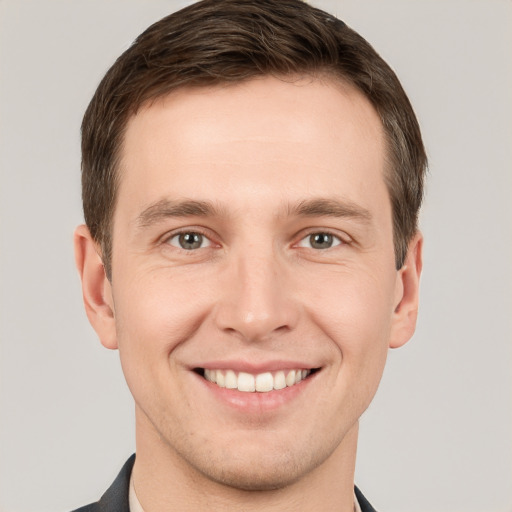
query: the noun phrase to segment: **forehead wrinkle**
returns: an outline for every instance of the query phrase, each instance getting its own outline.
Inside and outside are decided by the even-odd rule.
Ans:
[[[137,216],[136,225],[141,228],[148,227],[168,218],[189,217],[221,216],[223,209],[216,206],[209,201],[197,200],[177,200],[163,199],[148,206]]]

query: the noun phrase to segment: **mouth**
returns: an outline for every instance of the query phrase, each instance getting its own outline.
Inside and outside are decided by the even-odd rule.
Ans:
[[[273,391],[295,386],[315,373],[319,371],[319,368],[315,368],[301,369],[303,368],[280,370],[276,371],[253,374],[245,372],[238,372],[231,369],[217,369],[197,368],[193,370],[205,379],[221,388],[231,389],[246,393],[267,393]]]

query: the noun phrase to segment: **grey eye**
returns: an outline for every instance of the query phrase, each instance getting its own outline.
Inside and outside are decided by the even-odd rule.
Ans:
[[[178,247],[185,250],[193,250],[209,246],[210,242],[205,236],[200,233],[194,232],[185,232],[175,235],[170,238],[168,243],[173,246]]]
[[[333,243],[333,236],[329,234],[325,233],[319,233],[310,235],[310,244],[312,248],[319,249],[326,249],[331,247]]]
[[[321,250],[324,249],[324,250],[341,244],[342,242],[338,237],[326,232],[319,232],[310,234],[300,241],[299,246],[304,247]]]

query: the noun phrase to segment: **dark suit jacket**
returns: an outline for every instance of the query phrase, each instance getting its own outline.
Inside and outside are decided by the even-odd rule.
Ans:
[[[130,477],[135,458],[135,454],[133,454],[124,465],[114,482],[101,498],[98,502],[82,507],[73,512],[129,512],[129,489]],[[360,505],[363,512],[376,512],[356,486],[355,492]]]

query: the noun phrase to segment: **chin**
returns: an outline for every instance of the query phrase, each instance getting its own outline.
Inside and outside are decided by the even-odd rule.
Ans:
[[[226,467],[211,465],[206,471],[202,471],[204,475],[210,480],[233,489],[244,491],[271,491],[285,488],[293,484],[299,480],[303,474],[308,472],[308,463],[302,467],[290,460],[285,460],[269,462],[265,461],[249,461],[245,460],[240,462],[240,465],[233,463]]]
[[[189,463],[208,480],[241,491],[269,491],[283,489],[294,484],[308,474],[328,458],[330,451],[318,446],[316,450],[311,450],[312,443],[305,444],[301,450],[297,450],[297,444],[286,446],[283,442],[281,446],[273,445],[263,448],[261,444],[254,443],[251,447],[245,446],[241,443],[237,449],[236,445],[226,446],[220,454],[218,450],[208,453],[207,451],[188,458]]]

